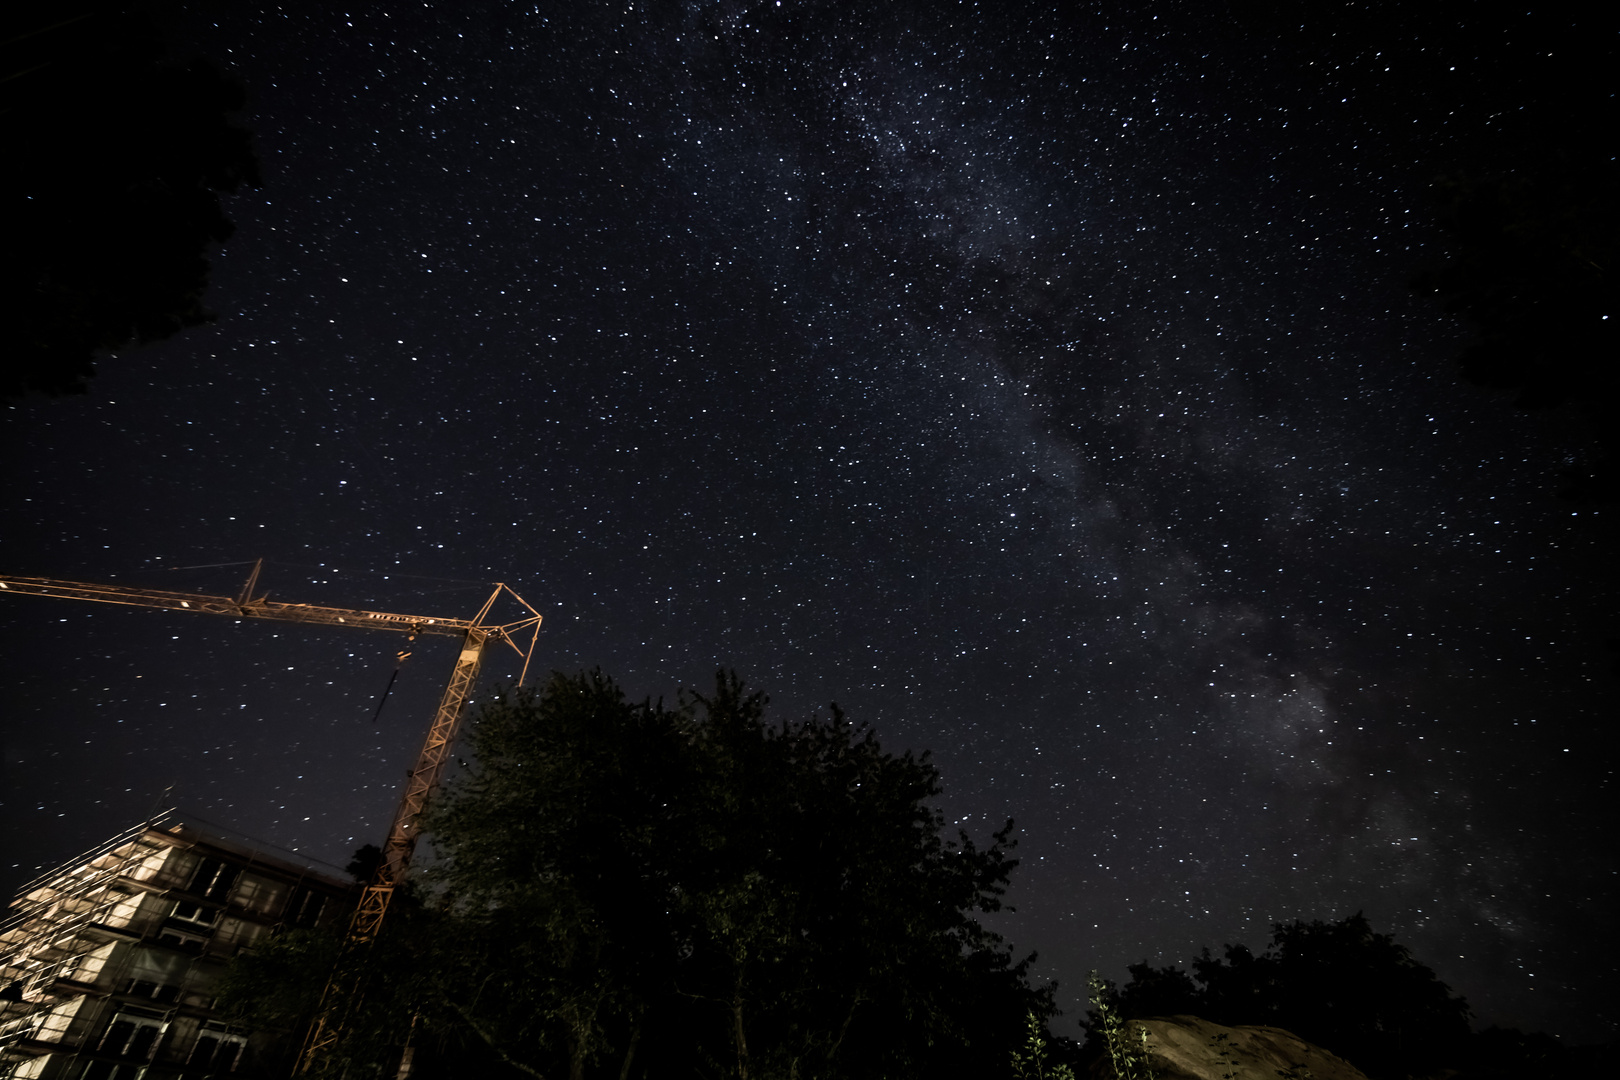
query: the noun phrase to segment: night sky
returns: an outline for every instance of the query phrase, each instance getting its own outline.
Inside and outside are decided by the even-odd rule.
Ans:
[[[1429,186],[1439,173],[1524,167],[1561,140],[1613,139],[1587,107],[1612,104],[1612,26],[1574,23],[1565,6],[1161,4],[574,3],[196,5],[168,16],[176,55],[206,54],[241,79],[266,182],[226,202],[239,231],[214,258],[213,325],[101,362],[89,396],[14,402],[4,426],[0,571],[234,594],[257,556],[272,598],[468,618],[499,579],[546,612],[539,668],[605,668],[636,698],[700,686],[732,666],[790,716],[837,702],[896,748],[930,749],[948,788],[940,808],[978,838],[1015,817],[1022,861],[1003,931],[1056,979],[1072,1026],[1086,970],[1188,961],[1202,945],[1265,944],[1272,921],[1366,914],[1470,999],[1478,1021],[1611,1039],[1620,1013],[1614,796],[1612,535],[1602,513],[1555,497],[1567,444],[1557,426],[1457,380],[1453,360],[1468,331],[1408,283],[1445,258]],[[453,641],[420,641],[377,725],[370,718],[402,642],[389,636],[12,597],[0,601],[6,890],[169,801],[340,866],[359,843],[379,841],[454,655]],[[510,653],[489,663],[481,695],[518,673]]]

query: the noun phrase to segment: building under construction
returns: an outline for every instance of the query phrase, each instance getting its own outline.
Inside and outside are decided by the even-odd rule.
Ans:
[[[301,864],[289,853],[268,854],[248,841],[190,824],[171,812],[120,835],[26,885],[0,924],[0,1077],[36,1080],[193,1080],[246,1073],[260,1040],[214,1010],[215,987],[229,958],[278,928],[321,926],[349,915],[357,890],[354,883]]]

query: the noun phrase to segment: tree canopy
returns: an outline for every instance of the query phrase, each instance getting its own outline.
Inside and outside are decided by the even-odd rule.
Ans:
[[[423,876],[417,911],[385,929],[378,962],[394,973],[368,983],[366,1025],[415,1023],[419,1042],[481,1047],[517,1072],[535,1076],[940,1077],[998,1075],[1027,1041],[1030,1018],[1050,1015],[1050,991],[1030,987],[1026,968],[977,917],[998,909],[1012,869],[1010,823],[981,847],[964,833],[949,841],[931,801],[941,792],[938,770],[923,756],[887,753],[869,728],[849,722],[835,706],[828,717],[769,723],[765,698],[723,673],[710,694],[684,694],[675,706],[630,702],[609,677],[594,673],[553,676],[539,691],[516,691],[485,706],[471,729],[472,762],[431,807],[428,824],[437,858]],[[243,964],[239,982],[275,963],[279,942]],[[351,1070],[372,1050],[348,1050]]]
[[[1341,1056],[1377,1080],[1421,1074],[1452,1063],[1469,1033],[1467,1004],[1390,936],[1374,932],[1361,912],[1336,922],[1275,924],[1270,946],[1258,956],[1245,946],[1228,944],[1219,958],[1206,949],[1192,964],[1192,976],[1175,967],[1153,968],[1145,962],[1130,966],[1131,981],[1118,990],[1114,1005],[1129,1020],[1188,1012],[1223,1025],[1268,1025],[1282,1028]],[[1094,1029],[1100,1021],[1093,1012],[1089,1026]]]
[[[0,266],[0,331],[6,363],[0,370],[0,399],[32,392],[60,394],[85,391],[97,353],[157,341],[214,318],[201,303],[209,278],[208,250],[233,232],[219,198],[259,179],[249,133],[230,121],[246,102],[242,88],[211,63],[168,63],[154,22],[108,1],[66,15],[56,6],[24,7],[8,25],[8,40],[0,45],[0,132],[8,149],[7,166],[0,178],[0,229],[8,256]]]
[[[1617,295],[1613,264],[1620,235],[1620,174],[1611,155],[1567,152],[1532,167],[1488,174],[1458,174],[1438,179],[1435,188],[1441,225],[1450,250],[1447,262],[1413,282],[1469,323],[1475,334],[1458,358],[1461,375],[1472,383],[1513,393],[1516,406],[1529,410],[1556,410],[1568,434],[1585,444],[1568,472],[1564,495],[1575,500],[1612,502],[1620,497],[1620,462],[1617,458],[1616,414],[1620,412],[1620,332],[1612,316]]]

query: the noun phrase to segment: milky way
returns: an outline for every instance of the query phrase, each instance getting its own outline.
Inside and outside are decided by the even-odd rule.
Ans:
[[[772,4],[281,7],[178,16],[172,36],[242,78],[267,182],[228,204],[239,231],[215,259],[214,325],[103,363],[89,398],[19,403],[9,421],[1,568],[13,573],[233,592],[246,568],[165,569],[265,557],[274,598],[470,615],[489,580],[508,580],[548,615],[539,656],[547,668],[604,667],[636,694],[671,695],[733,666],[787,714],[838,703],[897,747],[931,749],[948,786],[941,810],[978,837],[1015,817],[1023,862],[1004,932],[1056,979],[1071,1019],[1086,970],[1189,960],[1200,945],[1263,944],[1272,921],[1366,913],[1472,1001],[1481,1021],[1612,1038],[1616,999],[1610,734],[1601,515],[1554,499],[1558,433],[1457,382],[1450,362],[1466,332],[1408,285],[1443,254],[1427,188],[1435,174],[1510,159],[1549,127],[1570,68],[1545,53],[1584,30],[1532,15],[1485,26],[1385,7],[1310,22],[1186,4],[1063,16],[1018,6]],[[21,599],[0,608],[9,684],[4,805],[16,841],[7,886],[138,818],[161,798],[338,864],[382,830],[451,656],[446,645],[419,647],[378,727],[369,720],[400,643],[384,638]]]

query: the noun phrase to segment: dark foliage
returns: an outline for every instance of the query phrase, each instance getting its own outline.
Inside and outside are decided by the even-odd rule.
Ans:
[[[1225,1025],[1276,1025],[1341,1056],[1377,1080],[1427,1074],[1456,1061],[1468,1038],[1468,1005],[1388,935],[1375,933],[1360,913],[1337,922],[1276,924],[1270,946],[1259,956],[1243,945],[1227,945],[1220,958],[1206,950],[1193,964],[1193,978],[1173,967],[1156,969],[1144,963],[1130,967],[1132,981],[1117,993],[1117,1005],[1127,1019],[1188,1012]]]
[[[1127,967],[1132,979],[1120,993],[1119,1008],[1122,1016],[1129,1018],[1195,1013],[1203,1006],[1200,989],[1188,974],[1178,969],[1170,967],[1156,969],[1144,962]]]
[[[520,1073],[563,1077],[976,1077],[1001,1073],[1027,1037],[1028,1017],[1051,1015],[1050,992],[1030,988],[1025,967],[974,916],[997,910],[1011,870],[1009,825],[981,849],[964,834],[949,843],[928,801],[939,793],[939,774],[925,758],[884,753],[873,734],[841,716],[769,725],[763,697],[722,674],[712,694],[685,696],[675,708],[629,702],[608,677],[554,675],[541,691],[510,694],[483,709],[472,733],[474,763],[432,807],[429,826],[439,858],[425,877],[423,898],[364,957],[366,988],[343,1059],[354,1076],[385,1070],[404,1030],[415,1024],[419,1076],[430,1076],[453,1048],[470,1047]],[[275,995],[268,976],[232,998],[240,1004]]]
[[[395,898],[384,933],[375,942],[355,950],[344,950],[344,924],[284,932],[233,959],[219,988],[216,1007],[261,1034],[251,1057],[243,1065],[245,1075],[281,1078],[291,1075],[304,1037],[309,1031],[329,981],[354,991],[343,996],[348,1005],[341,1018],[346,1035],[333,1056],[323,1061],[314,1076],[344,1076],[352,1080],[386,1080],[395,1076],[405,1044],[411,1045],[413,1076],[430,1080],[448,1080],[468,1076],[502,1080],[525,1074],[506,1065],[484,1042],[462,1027],[421,1021],[419,1003],[433,999],[433,983],[446,947],[441,917],[408,893]]]
[[[361,884],[367,884],[372,881],[383,860],[383,853],[379,846],[372,844],[366,844],[357,849],[345,869],[355,881]]]
[[[1613,501],[1620,496],[1620,465],[1616,459],[1616,431],[1620,429],[1620,327],[1613,316],[1620,293],[1614,276],[1616,247],[1620,242],[1620,176],[1612,158],[1564,157],[1520,172],[1445,177],[1436,186],[1442,224],[1450,242],[1451,259],[1444,267],[1417,280],[1418,289],[1433,294],[1472,326],[1476,335],[1458,359],[1463,378],[1480,385],[1512,392],[1516,406],[1532,410],[1560,410],[1560,419],[1574,422],[1584,458],[1572,468],[1564,495],[1582,501]]]
[[[1616,1048],[1613,1044],[1571,1047],[1544,1033],[1525,1033],[1516,1029],[1492,1027],[1472,1035],[1457,1061],[1459,1071],[1449,1080],[1568,1080],[1572,1077],[1595,1076],[1612,1067]]]
[[[209,278],[208,248],[232,232],[219,196],[258,181],[249,135],[228,118],[244,104],[243,90],[217,69],[200,61],[184,65],[163,62],[163,47],[152,22],[106,2],[69,11],[47,6],[11,13],[0,55],[0,141],[7,147],[7,166],[0,175],[0,219],[6,256],[0,268],[1,397],[84,392],[97,353],[155,341],[213,318],[201,303]]]

